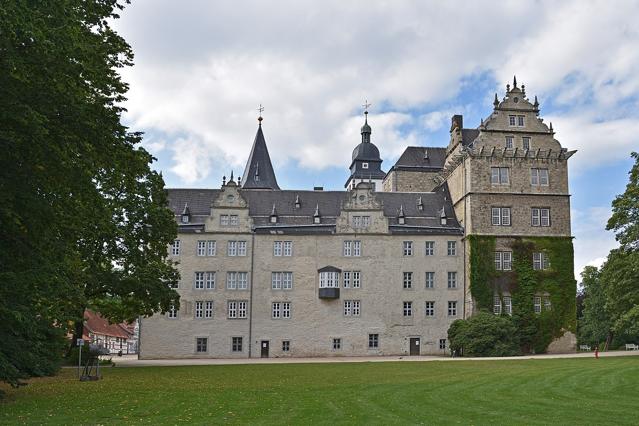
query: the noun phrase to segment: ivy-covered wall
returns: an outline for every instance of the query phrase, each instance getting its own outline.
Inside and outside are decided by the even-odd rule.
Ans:
[[[513,255],[512,271],[496,271],[494,264],[494,254],[496,247],[496,237],[471,235],[468,238],[470,249],[470,290],[477,310],[486,310],[492,312],[494,295],[509,292],[512,298],[512,319],[518,331],[522,352],[544,353],[552,340],[562,335],[565,330],[576,332],[576,283],[574,276],[572,239],[568,237],[531,237],[509,238],[506,245],[512,249]],[[551,310],[543,309],[539,315],[534,312],[534,295],[548,293],[551,301]],[[533,252],[543,252],[550,259],[550,267],[545,270],[533,270]]]

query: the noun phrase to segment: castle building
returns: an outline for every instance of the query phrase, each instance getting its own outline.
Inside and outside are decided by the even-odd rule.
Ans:
[[[372,130],[366,118],[361,131],[362,140],[354,150],[345,191],[280,190],[268,152],[260,118],[257,133],[242,178],[224,180],[220,189],[168,189],[169,202],[179,225],[178,238],[169,249],[170,258],[178,262],[181,278],[176,289],[180,296],[179,308],[140,321],[140,358],[218,358],[448,354],[447,330],[455,319],[466,318],[483,309],[502,315],[511,315],[522,331],[522,345],[530,351],[567,351],[574,347],[575,297],[576,286],[573,275],[567,164],[571,154],[554,139],[554,131],[539,118],[539,103],[527,100],[524,87],[514,82],[500,102],[496,94],[493,112],[475,129],[464,129],[461,115],[453,115],[448,148],[408,147],[387,173],[382,172],[380,152],[371,140]]]

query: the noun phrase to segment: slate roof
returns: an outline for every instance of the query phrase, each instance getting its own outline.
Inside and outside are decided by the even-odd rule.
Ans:
[[[243,188],[260,189],[272,189],[276,190],[280,189],[277,183],[275,173],[270,158],[260,122],[255,138],[244,172],[241,182]]]
[[[462,144],[463,146],[467,146],[471,143],[476,139],[480,132],[478,129],[462,129]]]
[[[445,163],[446,153],[446,148],[440,147],[414,147],[407,147],[395,164],[391,170],[411,170],[418,169],[420,170],[427,169],[435,171],[443,169]],[[425,158],[425,153],[427,152],[429,158]]]
[[[331,233],[335,231],[336,218],[340,215],[342,208],[351,193],[347,191],[309,191],[281,190],[269,191],[242,189],[241,194],[247,201],[249,208],[249,214],[253,219],[255,232],[270,232],[274,230],[284,233]],[[461,234],[462,230],[455,217],[447,187],[443,185],[434,192],[417,193],[387,192],[377,192],[373,194],[383,205],[384,215],[390,219],[391,232],[418,233],[447,233]],[[175,214],[178,221],[185,204],[188,203],[192,215],[190,224],[180,224],[180,232],[194,232],[202,230],[205,219],[209,216],[211,205],[219,193],[218,189],[168,189],[169,206]],[[270,217],[274,204],[277,209],[278,223],[270,223]],[[405,225],[399,225],[397,219],[401,207],[406,217]],[[321,217],[321,224],[314,224],[312,219],[317,206]],[[440,222],[440,214],[443,207],[449,222],[444,227]],[[424,209],[419,210],[418,205],[420,199]],[[294,204],[297,198],[300,202],[299,208]]]

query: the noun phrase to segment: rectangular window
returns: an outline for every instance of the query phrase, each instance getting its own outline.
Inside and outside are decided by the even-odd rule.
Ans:
[[[544,309],[547,310],[551,310],[551,301],[549,296],[544,296],[543,299],[544,305]]]
[[[232,337],[232,352],[242,352],[243,350],[243,338],[241,337]]]
[[[343,255],[346,256],[360,256],[361,254],[361,241],[344,241],[343,248]]]
[[[228,301],[228,318],[238,318],[242,319],[247,317],[247,301]]]
[[[194,288],[197,289],[204,289],[205,283],[205,272],[195,272]]]
[[[239,219],[238,215],[230,215],[230,225],[233,226],[238,226],[239,224]]]
[[[195,318],[203,318],[204,314],[204,302],[202,301],[196,301],[195,304]]]
[[[201,353],[207,352],[208,340],[208,338],[196,338],[196,352]]]
[[[180,247],[181,243],[179,239],[176,239],[171,246],[171,254],[174,256],[179,256],[180,254]]]
[[[508,271],[512,269],[512,252],[508,251],[503,252],[497,251],[495,253],[495,270],[503,270]]]
[[[360,288],[361,286],[361,272],[359,271],[352,271],[352,282],[353,288]]]
[[[353,256],[360,256],[361,254],[361,242],[359,241],[353,241]]]
[[[522,145],[524,150],[530,150],[531,144],[531,138],[529,137],[522,137]]]
[[[283,340],[282,343],[282,351],[285,352],[289,352],[290,350],[290,341],[286,340]]]
[[[502,306],[501,303],[501,299],[499,295],[495,295],[494,298],[493,313],[496,315],[500,315],[501,313]]]
[[[361,304],[359,300],[353,300],[353,308],[352,315],[355,316],[360,316],[360,304]]]
[[[205,304],[204,317],[208,319],[213,318],[213,309],[214,305],[213,301],[206,301]]]
[[[197,256],[206,256],[206,241],[197,241]]]
[[[457,288],[457,279],[456,281],[457,276],[457,272],[448,272],[448,278],[447,285],[448,283],[448,288],[451,289]]]
[[[428,256],[433,256],[434,254],[434,248],[435,242],[433,241],[426,241],[425,244],[425,255]]]
[[[411,317],[412,315],[412,302],[408,301],[404,301],[403,304],[403,316],[406,317]]]
[[[283,242],[281,241],[276,241],[274,242],[273,251],[273,255],[276,256],[282,256],[283,250]]]
[[[293,281],[293,272],[272,272],[272,289],[277,290],[288,290],[292,289]]]
[[[342,276],[343,274],[343,288],[350,288],[351,282],[351,272],[349,271],[343,271]]]
[[[343,304],[344,310],[344,316],[360,316],[360,308],[361,302],[358,300],[344,300]]]
[[[275,319],[279,319],[281,316],[281,307],[279,302],[273,302],[272,305],[272,318]]]
[[[332,341],[332,346],[333,350],[341,350],[342,345],[341,338],[333,338]]]
[[[520,115],[518,116],[517,117],[517,126],[522,127],[524,127],[524,116]]]
[[[281,319],[279,318],[290,319],[291,317],[291,302],[272,302],[272,318],[275,319]]]
[[[503,297],[504,307],[504,312],[508,315],[512,315],[512,298],[509,296],[505,296]]]
[[[510,226],[511,222],[511,207],[491,207],[491,222],[493,226]]]
[[[506,136],[505,139],[505,148],[508,149],[512,149],[513,147],[513,143],[514,137],[512,136]]]
[[[167,317],[170,319],[174,319],[178,318],[178,310],[175,305],[172,304],[167,312]]]
[[[367,228],[369,227],[371,222],[370,217],[371,216],[353,216],[352,219],[352,227],[358,229]]]
[[[541,313],[541,297],[539,296],[534,296],[534,312],[537,313]]]
[[[426,301],[425,304],[425,316],[430,317],[434,316],[435,311],[434,310],[435,301]]]
[[[456,241],[448,241],[447,246],[447,255],[450,256],[456,256]]]
[[[319,288],[339,288],[339,272],[320,272],[320,282]]]
[[[291,317],[291,302],[282,302],[282,318],[286,319],[290,319]]]
[[[379,334],[369,334],[368,337],[368,348],[371,349],[375,349],[379,347]]]
[[[441,350],[445,350],[446,348],[446,339],[440,339],[439,342],[439,349]]]
[[[531,168],[531,185],[536,186],[549,186],[549,178],[548,169]]]
[[[491,184],[509,185],[509,168],[505,167],[491,167]]]
[[[411,241],[404,241],[403,244],[403,256],[412,256],[413,254],[413,242]]]
[[[457,302],[455,301],[448,301],[448,316],[457,316]]]
[[[246,256],[246,251],[247,245],[246,241],[238,241],[238,250],[237,255],[240,256]]]
[[[237,256],[237,241],[228,241],[227,246],[227,255],[230,256]]]
[[[215,289],[215,277],[216,273],[213,271],[206,272],[195,272],[194,289]]]
[[[223,226],[229,226],[229,215],[220,215],[220,225]]]
[[[413,272],[403,272],[403,288],[406,289],[411,289],[412,287]]]
[[[216,256],[216,241],[210,240],[208,241],[207,242],[207,256]]]
[[[430,271],[425,273],[425,286],[427,289],[431,289],[434,288],[435,276],[435,272],[432,272]]]
[[[533,252],[533,269],[536,270],[546,270],[550,268],[550,262],[549,258],[547,254],[543,252]]]
[[[292,256],[292,252],[293,242],[291,241],[284,241],[284,254],[282,254],[286,257],[290,257]]]
[[[533,207],[531,210],[531,226],[537,227],[541,226],[542,227],[550,227],[550,208],[537,208]]]
[[[514,115],[509,115],[509,125],[512,126],[516,126],[516,116]]]

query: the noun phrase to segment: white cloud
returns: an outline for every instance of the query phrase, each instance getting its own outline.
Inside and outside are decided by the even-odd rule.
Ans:
[[[585,266],[601,266],[605,260],[610,250],[618,246],[613,233],[605,230],[607,222],[611,214],[611,207],[607,206],[594,206],[584,210],[571,209],[571,215],[573,226],[573,234],[575,235],[574,248],[575,278],[580,281],[580,274]]]

